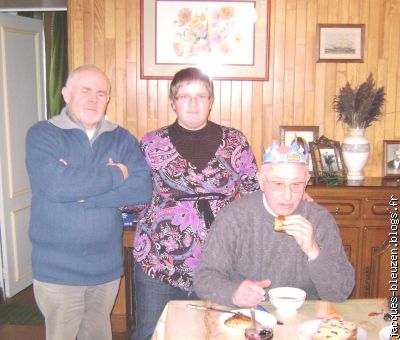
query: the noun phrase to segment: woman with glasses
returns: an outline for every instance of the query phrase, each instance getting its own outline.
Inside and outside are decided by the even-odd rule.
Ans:
[[[171,83],[169,99],[177,118],[173,124],[146,134],[141,141],[141,147],[152,173],[154,190],[151,203],[141,214],[137,226],[134,244],[134,278],[136,301],[136,327],[134,340],[150,339],[159,318],[167,302],[171,300],[198,299],[193,292],[193,272],[197,265],[212,222],[216,213],[240,195],[250,193],[259,189],[256,174],[257,169],[255,158],[245,137],[240,131],[213,123],[208,119],[214,100],[213,84],[209,77],[198,68],[185,68],[176,73]]]
[[[241,307],[253,307],[265,300],[265,288],[290,286],[299,288],[305,291],[308,299],[319,299],[339,302],[345,300],[352,292],[355,282],[354,269],[345,254],[337,225],[332,215],[324,208],[315,203],[303,199],[309,176],[305,153],[299,151],[298,144],[293,144],[290,148],[273,145],[265,152],[262,166],[257,175],[261,191],[241,198],[219,213],[214,222],[194,277],[195,292],[203,299],[208,299],[220,304]],[[285,216],[283,223],[283,232],[274,228],[275,221],[279,216]]]

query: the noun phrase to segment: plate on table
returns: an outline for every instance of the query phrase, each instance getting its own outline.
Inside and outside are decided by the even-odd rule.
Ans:
[[[263,326],[267,326],[271,328],[276,325],[277,321],[276,317],[273,315],[269,313],[257,310],[255,311],[255,315],[256,321],[257,321]],[[223,323],[229,318],[235,314],[229,313],[223,313],[219,318],[219,322],[222,324],[225,329],[227,329],[235,331],[243,332],[245,330],[227,326]],[[239,309],[237,310],[233,310],[233,312],[242,314],[251,317],[249,309]]]
[[[313,320],[306,322],[305,322],[298,326],[297,331],[297,335],[299,340],[311,340],[313,335],[317,331],[320,324],[321,324],[322,320],[318,319],[317,320]],[[367,334],[365,330],[359,326],[358,325],[357,332],[357,340],[366,340],[367,338]]]
[[[380,340],[390,340],[391,326],[387,326],[387,327],[382,328],[379,333]]]

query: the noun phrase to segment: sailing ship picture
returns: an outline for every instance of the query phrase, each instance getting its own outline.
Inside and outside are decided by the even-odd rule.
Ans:
[[[326,40],[325,53],[330,54],[330,53],[335,54],[349,54],[353,55],[356,51],[353,34],[341,34],[327,33]]]
[[[364,25],[352,24],[325,24],[327,25],[317,24],[317,42],[318,46],[317,55],[317,62],[363,62]]]

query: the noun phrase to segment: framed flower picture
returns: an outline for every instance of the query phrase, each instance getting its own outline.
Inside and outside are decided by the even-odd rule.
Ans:
[[[140,38],[141,74],[141,79],[171,79],[178,70],[187,67],[198,67],[215,79],[246,80],[268,80],[269,50],[269,30],[270,0],[227,0],[223,1],[141,0],[140,28],[141,32]]]

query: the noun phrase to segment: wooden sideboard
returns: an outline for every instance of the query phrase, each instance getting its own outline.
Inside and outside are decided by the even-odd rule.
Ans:
[[[391,218],[389,213],[397,211],[400,216],[400,182],[396,180],[384,180],[380,178],[366,178],[360,185],[345,183],[334,186],[330,186],[312,183],[307,187],[307,191],[313,199],[330,211],[338,223],[345,250],[356,271],[356,286],[351,297],[357,298],[389,297],[389,283],[391,270],[390,265],[391,249],[395,246],[390,241]],[[389,202],[397,199],[398,207],[393,207]]]
[[[400,182],[395,180],[384,180],[380,178],[366,178],[360,185],[352,184],[346,182],[335,186],[330,186],[323,184],[317,184],[312,181],[306,189],[313,199],[330,211],[338,223],[345,250],[356,271],[356,286],[351,297],[356,298],[364,298],[385,297],[389,296],[390,264],[390,257],[393,246],[390,242],[389,233],[391,224],[390,212],[394,212],[395,207],[389,204],[392,197],[398,199],[400,212]],[[132,247],[134,235],[134,229],[125,229],[123,236],[123,244],[125,263],[125,274],[121,281],[120,290],[112,314],[112,326],[114,331],[123,332],[132,327],[134,316],[132,274]]]

